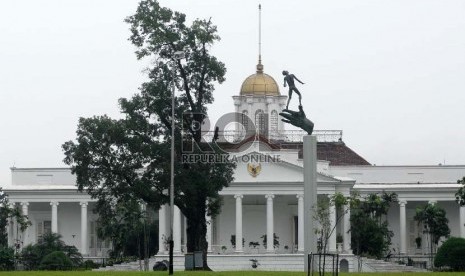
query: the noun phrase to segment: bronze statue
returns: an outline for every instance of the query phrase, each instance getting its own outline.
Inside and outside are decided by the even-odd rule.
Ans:
[[[278,114],[286,119],[282,119],[283,122],[291,124],[302,129],[308,133],[308,135],[311,135],[313,131],[314,125],[314,123],[308,119],[306,117],[305,113],[304,113],[302,105],[299,105],[299,111],[295,111],[289,110],[287,108],[283,110],[284,111]]]
[[[284,87],[286,87],[286,82],[289,87],[288,97],[289,95],[288,101],[286,107],[287,110],[292,97],[292,93],[293,91],[299,95],[299,104],[301,107],[301,99],[302,97],[299,91],[296,87],[294,81],[294,79],[301,83],[301,84],[305,84],[303,82],[298,79],[295,75],[289,73],[289,72],[285,70],[281,73],[285,76],[284,79]]]

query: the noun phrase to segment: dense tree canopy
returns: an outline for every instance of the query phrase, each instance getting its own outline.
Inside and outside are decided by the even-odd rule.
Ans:
[[[194,20],[189,26],[184,14],[162,7],[155,0],[145,0],[140,2],[136,13],[125,20],[130,24],[132,33],[130,40],[137,48],[136,54],[138,59],[149,58],[153,61],[147,69],[149,80],[141,85],[140,92],[129,99],[120,99],[119,104],[124,118],[118,120],[103,116],[95,116],[91,118],[81,118],[78,125],[76,141],[66,142],[63,147],[66,156],[64,162],[72,166],[72,172],[77,175],[77,183],[79,190],[88,192],[101,203],[111,201],[120,206],[136,201],[146,203],[155,210],[168,201],[167,191],[170,183],[170,172],[171,112],[171,89],[174,84],[180,93],[176,98],[175,136],[176,152],[175,175],[175,203],[186,217],[188,222],[187,233],[187,251],[204,251],[204,264],[206,268],[206,211],[210,216],[219,213],[220,199],[218,192],[232,181],[234,164],[230,163],[215,163],[205,164],[199,163],[181,164],[181,134],[183,139],[192,138],[201,146],[201,129],[189,127],[183,130],[181,126],[191,126],[193,120],[203,123],[207,109],[206,105],[212,103],[213,99],[214,84],[223,82],[226,70],[224,64],[210,54],[210,48],[219,38],[216,28],[209,20]],[[184,60],[176,59],[174,53],[181,50],[185,52]]]
[[[391,239],[393,236],[393,232],[388,228],[388,224],[386,216],[390,208],[390,204],[397,199],[397,195],[394,193],[384,193],[380,194],[370,194],[362,200],[358,199],[351,202],[351,246],[355,254],[372,256],[378,258],[383,257],[387,252],[391,244]]]

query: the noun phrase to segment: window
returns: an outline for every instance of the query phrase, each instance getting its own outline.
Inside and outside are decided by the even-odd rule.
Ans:
[[[248,113],[245,109],[244,111],[243,109],[242,114],[241,122],[244,129],[246,132],[248,129],[248,119],[249,121],[247,114],[248,116]]]
[[[267,130],[266,114],[260,109],[258,109],[255,114],[255,126],[260,134],[266,134]]]
[[[271,113],[270,122],[271,126],[271,130],[272,134],[276,134],[278,130],[278,114],[276,110],[273,110]]]
[[[51,221],[47,220],[45,221],[39,221],[37,224],[37,240],[38,240],[45,234],[50,234],[51,232]]]
[[[90,224],[90,248],[95,249],[103,249],[110,248],[110,242],[107,238],[107,240],[102,240],[98,237],[97,232],[98,223],[95,221],[91,221]]]

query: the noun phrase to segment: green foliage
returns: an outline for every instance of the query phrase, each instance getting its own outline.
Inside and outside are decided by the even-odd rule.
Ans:
[[[455,271],[465,271],[465,239],[463,238],[451,237],[444,242],[439,248],[437,253],[434,259],[434,263],[435,267],[448,267]]]
[[[435,245],[437,245],[441,237],[448,237],[450,233],[450,230],[448,226],[448,220],[446,217],[446,211],[442,208],[436,204],[428,204],[422,207],[418,207],[416,210],[416,213],[413,219],[419,223],[417,224],[423,224],[425,232],[430,235],[431,239]]]
[[[81,267],[88,270],[96,269],[100,267],[100,264],[93,262],[95,261],[89,260],[87,260],[82,263]]]
[[[152,212],[142,210],[140,205],[137,201],[129,200],[125,202],[119,201],[107,201],[99,200],[95,206],[99,213],[97,233],[100,238],[104,239],[108,239],[112,241],[113,248],[110,252],[110,257],[117,259],[127,256],[136,256],[143,259],[152,255],[158,251],[158,231],[154,221],[150,219]],[[144,247],[147,241],[147,248]]]
[[[370,194],[363,199],[365,200],[353,200],[351,203],[351,246],[355,254],[360,255],[367,255],[380,258],[387,252],[391,244],[391,239],[393,236],[393,232],[388,227],[388,223],[386,217],[391,203],[397,199],[397,195],[394,193],[387,193],[383,192],[382,194]]]
[[[175,164],[175,202],[187,219],[187,252],[200,251],[204,252],[204,266],[206,266],[206,253],[207,247],[205,214],[213,216],[219,213],[221,204],[219,192],[233,180],[234,163],[182,164],[181,133],[192,138],[201,146],[201,131],[190,127],[183,131],[181,117],[188,127],[193,119],[201,123],[205,120],[206,105],[213,102],[214,85],[225,80],[225,65],[210,54],[211,47],[219,38],[216,27],[208,20],[195,19],[189,26],[184,14],[162,7],[154,0],[142,0],[139,5],[135,14],[127,18],[126,22],[130,24],[132,34],[129,40],[137,47],[136,54],[138,59],[149,58],[154,62],[147,69],[149,80],[141,85],[140,92],[129,99],[120,99],[119,104],[124,118],[117,120],[104,116],[95,116],[91,118],[79,118],[76,142],[70,141],[62,145],[65,155],[64,162],[71,166],[72,171],[77,177],[77,186],[80,191],[86,191],[103,206],[107,202],[114,202],[126,209],[137,203],[142,202],[155,210],[169,201],[166,192],[170,183],[170,155],[171,129],[175,130],[176,157]],[[171,122],[171,90],[174,85],[181,93],[176,99],[176,111],[175,126]],[[181,50],[185,51],[185,58],[182,62],[174,58],[174,53]],[[105,208],[98,208],[99,216],[105,215]],[[186,112],[190,112],[191,116],[181,116]],[[200,148],[195,148],[193,152],[199,152]],[[214,147],[215,152],[221,152],[218,148]]]
[[[327,252],[327,248],[328,242],[330,237],[336,233],[336,228],[339,222],[340,222],[344,215],[348,211],[347,206],[356,198],[352,197],[345,197],[341,192],[337,192],[331,196],[325,195],[318,195],[317,200],[317,205],[314,211],[313,215],[313,219],[317,221],[319,226],[315,231],[319,236],[319,246],[318,248],[319,252]],[[336,219],[334,224],[332,228],[330,217],[331,215],[331,208],[333,205],[336,212],[334,215]]]
[[[23,231],[27,229],[32,223],[28,220],[28,217],[22,214],[22,210],[15,205],[12,205],[9,203],[8,196],[3,192],[0,186],[0,246],[4,247],[8,247],[8,239],[7,228],[9,220],[15,219],[19,228],[18,229],[19,231]]]
[[[461,206],[465,206],[465,176],[461,179],[457,180],[457,183],[462,185],[456,193],[456,195],[455,193],[457,203]]]
[[[277,233],[273,233],[274,238],[273,241],[273,246],[275,249],[279,247],[280,243],[279,245],[279,237],[275,234]],[[267,235],[265,234],[261,236],[262,240],[262,243],[265,248],[267,248]]]
[[[24,247],[21,253],[21,258],[24,265],[26,269],[30,270],[34,270],[39,269],[44,258],[46,256],[54,252],[59,251],[66,255],[70,259],[73,266],[79,266],[82,262],[82,257],[78,250],[75,246],[70,246],[65,244],[61,239],[61,235],[54,233],[47,233],[42,236],[36,244],[30,245]]]
[[[55,251],[45,256],[44,256],[40,264],[39,269],[44,270],[71,270],[73,266],[73,264],[69,257],[62,251]]]
[[[14,268],[14,257],[15,259],[14,249],[12,248],[0,246],[0,271],[11,270],[15,269]]]

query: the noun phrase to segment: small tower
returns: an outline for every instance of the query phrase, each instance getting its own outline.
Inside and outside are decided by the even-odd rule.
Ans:
[[[278,83],[269,75],[264,73],[261,57],[261,5],[259,5],[259,52],[258,63],[256,67],[256,73],[246,78],[242,84],[240,91],[239,96],[233,96],[235,108],[235,112],[243,115],[239,119],[244,128],[236,124],[236,133],[244,129],[251,129],[245,116],[249,118],[261,135],[274,139],[279,139],[284,128],[284,124],[279,118],[279,113],[285,108],[287,97],[280,94]]]

